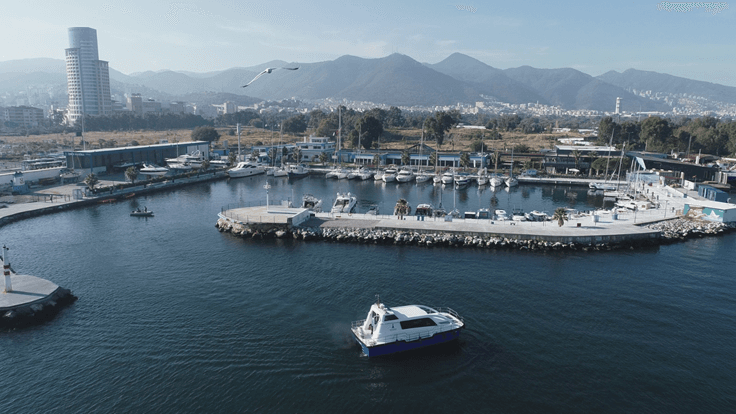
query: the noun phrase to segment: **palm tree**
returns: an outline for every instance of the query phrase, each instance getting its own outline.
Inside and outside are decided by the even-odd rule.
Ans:
[[[204,159],[206,160],[203,160],[200,170],[202,171],[206,171],[210,166],[210,162],[208,159]]]
[[[325,152],[321,152],[319,155],[319,160],[322,164],[326,164],[327,163],[329,159],[329,155]]]
[[[461,152],[460,157],[460,165],[465,168],[469,167],[470,165],[470,158],[469,153],[465,152]]]
[[[237,157],[237,153],[231,151],[228,155],[228,162],[230,165],[234,165],[236,163]]]
[[[295,162],[297,163],[301,162],[302,158],[302,154],[301,149],[299,146],[296,146],[292,152],[291,154]]]
[[[376,166],[380,165],[380,158],[379,154],[375,154],[373,158],[373,164]]]
[[[260,155],[260,151],[256,149],[254,149],[251,154],[252,158],[256,161],[259,159]]]
[[[408,165],[410,162],[410,155],[407,149],[402,153],[401,158],[402,165]]]
[[[574,159],[575,164],[575,168],[578,169],[578,165],[581,154],[578,150],[573,150],[571,153],[571,154]]]
[[[99,181],[97,177],[94,173],[91,173],[85,177],[85,183],[91,191],[95,192],[94,191],[95,186],[99,183]]]
[[[130,180],[134,185],[139,173],[139,171],[133,166],[130,167],[125,170],[125,174],[126,178]]]
[[[563,226],[565,221],[569,219],[568,218],[566,211],[564,207],[558,207],[554,212],[553,217],[552,215],[552,220],[557,220],[559,227]]]
[[[410,212],[410,208],[407,201],[405,199],[401,198],[397,201],[395,208],[395,211],[396,215],[401,216],[408,215]]]
[[[434,165],[436,170],[437,164],[437,154],[436,152],[432,152],[429,157],[429,163],[430,165]]]

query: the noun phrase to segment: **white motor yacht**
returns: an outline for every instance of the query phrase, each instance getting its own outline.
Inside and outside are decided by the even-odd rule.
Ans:
[[[383,181],[387,183],[395,181],[397,177],[397,170],[393,168],[388,168],[390,169],[386,169],[382,177]]]
[[[371,357],[390,354],[448,342],[458,339],[460,332],[465,326],[463,319],[460,315],[450,308],[433,308],[421,305],[412,305],[387,308],[378,298],[376,302],[371,306],[366,319],[352,322],[351,330],[355,338],[360,345],[365,355]]]
[[[349,193],[339,193],[338,191],[335,201],[331,210],[332,213],[352,213],[354,209],[357,202],[357,197],[348,192]]]
[[[235,178],[246,177],[261,174],[265,172],[263,167],[248,161],[244,162],[240,162],[234,167],[227,171],[228,177]]]
[[[454,181],[454,172],[450,171],[447,171],[442,175],[441,180],[442,184],[452,184]]]
[[[144,163],[142,168],[138,171],[142,174],[156,176],[163,176],[169,172],[168,168],[158,166],[154,164],[148,164]]]
[[[409,169],[401,169],[397,175],[396,177],[396,181],[402,183],[410,182],[415,179],[414,172]]]

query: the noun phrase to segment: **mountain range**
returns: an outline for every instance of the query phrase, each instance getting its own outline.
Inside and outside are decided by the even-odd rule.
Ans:
[[[113,94],[137,93],[158,100],[179,100],[201,104],[231,101],[246,105],[261,101],[294,98],[309,100],[332,98],[400,106],[432,106],[493,100],[512,104],[533,103],[558,106],[564,109],[614,111],[617,96],[623,99],[624,110],[670,111],[666,103],[630,93],[633,89],[674,94],[688,94],[728,103],[736,103],[736,88],[659,73],[629,69],[622,73],[611,71],[596,77],[571,68],[541,69],[528,66],[506,69],[495,68],[464,54],[455,53],[436,64],[421,63],[408,56],[396,53],[385,57],[369,59],[346,55],[331,61],[308,63],[273,61],[256,66],[205,73],[177,72],[168,70],[125,74],[110,68],[111,87]],[[41,58],[0,62],[0,93],[5,94],[42,87],[55,91],[62,106],[65,101],[66,86],[65,61],[58,59]],[[275,71],[260,78],[246,89],[241,88],[265,67],[300,66],[298,71]]]

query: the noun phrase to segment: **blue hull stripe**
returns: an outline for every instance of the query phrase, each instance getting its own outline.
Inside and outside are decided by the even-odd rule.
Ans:
[[[460,334],[460,329],[436,334],[432,337],[408,342],[404,341],[400,341],[369,347],[364,344],[356,337],[355,338],[357,342],[361,345],[364,354],[370,357],[377,356],[386,355],[395,353],[424,347],[449,342],[458,339]]]

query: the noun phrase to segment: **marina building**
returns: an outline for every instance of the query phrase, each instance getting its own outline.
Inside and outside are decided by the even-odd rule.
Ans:
[[[205,159],[209,159],[209,143],[205,141],[192,141],[188,142],[173,143],[115,148],[109,148],[79,151],[65,151],[64,154],[68,168],[85,170],[95,173],[110,173],[128,168],[129,166],[138,165],[143,163],[150,164],[165,165],[165,158],[175,158],[181,155],[199,151],[203,154]]]

